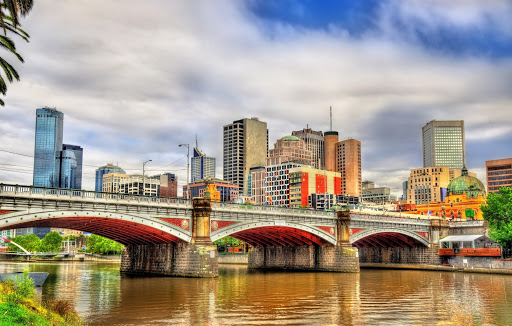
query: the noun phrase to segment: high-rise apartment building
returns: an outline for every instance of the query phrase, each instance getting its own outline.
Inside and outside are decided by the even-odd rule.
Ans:
[[[341,191],[343,195],[348,195],[354,197],[360,197],[362,194],[362,180],[361,157],[361,142],[355,139],[346,139],[348,140],[341,141],[336,144],[336,150],[337,164],[336,171],[341,172]]]
[[[465,143],[464,120],[442,121],[432,120],[425,125],[422,129],[423,149],[423,167],[448,167],[452,169],[462,169],[465,163]]]
[[[266,166],[275,165],[288,162],[292,162],[307,165],[312,165],[312,155],[311,151],[307,149],[306,143],[302,140],[295,136],[286,136],[276,141],[273,149],[269,150],[269,154],[266,160]]]
[[[512,187],[512,157],[507,159],[503,159],[493,160],[486,161],[487,193],[498,193],[501,187]]]
[[[63,145],[63,122],[64,114],[56,109],[46,108],[41,108],[36,110],[35,142],[33,180],[33,185],[43,187],[58,187],[60,182],[60,169],[58,157]]]
[[[265,165],[268,152],[268,133],[267,124],[258,120],[257,118],[245,118],[223,126],[223,179],[238,186],[240,194],[248,196],[248,176],[252,167]]]
[[[203,152],[198,149],[197,144],[193,151],[193,156],[191,159],[191,182],[193,183],[206,177],[215,177],[216,160],[214,157],[206,156]]]
[[[125,175],[126,174],[125,170],[124,170],[118,166],[114,165],[111,163],[107,163],[107,164],[96,169],[95,174],[95,191],[99,192],[104,191],[106,191],[102,189],[104,188],[103,179],[106,174],[114,173],[119,174]],[[112,186],[107,189],[113,190]],[[115,191],[108,191],[111,192],[117,192],[117,188]]]
[[[306,148],[312,152],[312,166],[318,169],[324,169],[324,136],[322,131],[315,131],[308,127],[298,131],[292,131],[292,136],[295,136],[302,140],[306,143]]]

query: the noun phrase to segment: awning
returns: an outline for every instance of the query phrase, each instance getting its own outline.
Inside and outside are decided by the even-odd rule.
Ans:
[[[463,241],[465,242],[469,241],[473,241],[483,237],[485,237],[486,236],[482,234],[480,235],[456,235],[448,236],[440,240],[441,243],[450,242],[456,242]]]

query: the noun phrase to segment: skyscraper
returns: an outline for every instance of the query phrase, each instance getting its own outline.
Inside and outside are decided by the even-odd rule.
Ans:
[[[209,176],[210,177],[215,177],[216,158],[207,156],[201,151],[200,151],[196,143],[196,147],[194,147],[193,157],[191,159],[191,182],[195,182]]]
[[[223,126],[223,176],[224,180],[232,183],[239,187],[240,194],[247,196],[248,192],[248,177],[251,167],[260,166],[264,166],[268,152],[268,133],[267,124],[258,120],[258,118],[253,118],[249,119],[245,118]]]
[[[96,169],[95,176],[95,191],[99,192],[103,191],[103,176],[110,173],[125,174],[127,173],[124,170],[118,166],[114,165],[111,163],[107,163],[107,164]]]
[[[307,149],[306,143],[302,140],[295,136],[285,136],[278,140],[277,141],[274,146],[274,149],[269,150],[269,154],[266,160],[266,166],[275,165],[288,162],[292,162],[301,164],[306,165],[312,165],[312,155],[311,151]]]
[[[422,129],[423,149],[423,167],[448,167],[452,169],[462,169],[465,163],[465,143],[464,120],[444,121],[440,121],[432,120],[425,125]]]
[[[62,149],[63,133],[63,113],[55,109],[47,108],[41,108],[36,110],[36,121],[34,158],[33,185],[43,187],[58,187],[60,180],[60,162],[58,161],[59,153]]]
[[[341,173],[341,190],[342,194],[354,197],[360,197],[362,194],[362,180],[361,157],[361,142],[355,139],[346,139],[348,140],[341,141],[336,144],[337,166],[337,171]]]
[[[73,181],[70,186],[71,189],[82,189],[82,170],[83,152],[83,148],[77,145],[63,144],[63,151],[70,151],[74,154],[76,162],[76,166],[73,177],[72,178]],[[62,175],[63,173],[61,171],[61,178],[62,180]],[[63,187],[66,188],[68,187]]]
[[[36,109],[36,121],[35,142],[34,159],[33,182],[33,186],[77,189],[81,189],[83,149],[80,146],[74,145],[63,144],[63,124],[64,114],[56,109],[46,108]]]
[[[324,136],[322,131],[315,131],[308,127],[298,131],[292,131],[292,135],[304,140],[306,144],[306,148],[312,152],[312,157],[313,167],[320,169],[324,169]]]

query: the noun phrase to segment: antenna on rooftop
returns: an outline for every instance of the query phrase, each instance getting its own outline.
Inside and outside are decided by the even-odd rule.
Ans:
[[[332,131],[332,106],[330,106],[330,131]]]
[[[195,140],[196,146],[194,147],[198,148],[198,146],[197,133],[195,136]]]

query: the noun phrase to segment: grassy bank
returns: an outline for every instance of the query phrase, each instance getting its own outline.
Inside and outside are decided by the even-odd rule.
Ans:
[[[56,300],[52,300],[40,302],[36,297],[33,281],[29,276],[26,270],[21,278],[20,276],[16,281],[6,281],[0,284],[0,325],[83,325],[82,321],[70,303],[66,301]]]

